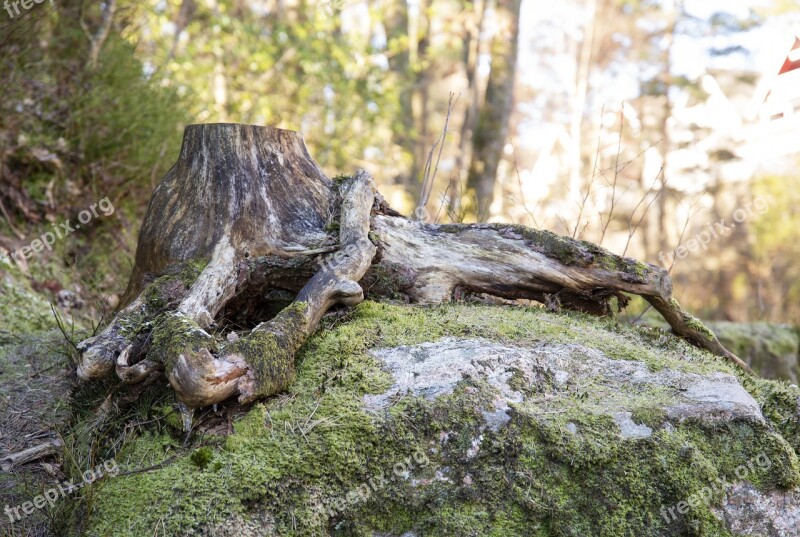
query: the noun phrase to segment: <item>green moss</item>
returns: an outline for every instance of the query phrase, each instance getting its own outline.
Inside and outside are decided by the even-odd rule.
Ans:
[[[169,373],[179,355],[183,354],[188,357],[196,354],[202,349],[208,349],[211,353],[216,352],[218,347],[215,338],[204,331],[193,321],[187,317],[174,313],[166,313],[154,319],[154,326],[152,334],[152,345],[147,355],[149,359],[162,362]]]
[[[119,334],[125,338],[130,340],[143,331],[150,327],[146,325],[147,317],[147,311],[145,307],[132,312],[120,313],[114,318],[119,327]]]
[[[307,331],[305,314],[306,302],[295,302],[282,310],[276,317],[257,328],[251,334],[225,346],[223,350],[224,354],[241,356],[249,366],[255,381],[254,395],[269,396],[283,390],[293,382],[295,377],[295,354],[305,339]]]
[[[190,457],[190,461],[196,466],[201,469],[205,469],[209,464],[212,460],[214,456],[213,450],[209,447],[205,446],[197,449],[191,453]]]
[[[790,407],[799,394],[782,385],[754,380],[747,387],[764,406],[768,424],[734,423],[712,427],[690,422],[665,427],[661,409],[672,397],[666,389],[604,391],[602,384],[574,386],[574,395],[540,404],[530,400],[514,405],[511,422],[496,432],[485,427],[482,412],[496,397],[492,387],[479,379],[463,379],[452,394],[431,400],[403,395],[383,413],[366,412],[362,396],[386,391],[392,383],[368,349],[434,341],[445,336],[481,338],[503,342],[572,344],[600,350],[611,358],[644,362],[652,369],[667,368],[689,372],[734,371],[728,364],[675,338],[582,315],[555,315],[539,309],[470,306],[407,307],[364,302],[342,319],[323,321],[322,329],[303,346],[298,357],[297,378],[285,394],[255,405],[234,427],[235,431],[213,450],[212,462],[201,467],[192,459],[200,456],[177,451],[178,440],[161,433],[140,435],[116,456],[124,472],[177,456],[174,462],[156,470],[111,478],[82,492],[82,505],[88,508],[84,535],[142,535],[158,530],[177,535],[269,512],[278,535],[338,535],[400,534],[409,530],[425,536],[474,535],[600,536],[729,535],[711,511],[721,498],[720,491],[668,524],[659,510],[686,500],[723,478],[731,481],[737,467],[764,453],[773,465],[768,473],[755,468],[747,479],[764,489],[793,486],[800,481],[797,457],[787,440],[797,438],[798,419]],[[654,428],[651,438],[621,441],[617,424],[607,411],[613,397],[629,406],[634,420]],[[263,341],[241,346],[241,352],[263,353]],[[393,471],[398,462],[406,473]],[[357,495],[369,484],[369,494]]]
[[[698,332],[710,341],[716,340],[716,335],[698,319],[693,316],[683,309],[677,299],[671,298],[670,303],[673,307],[679,311],[686,325],[692,329]]]
[[[169,271],[155,280],[146,287],[143,293],[145,302],[151,313],[156,313],[175,306],[195,281],[207,264],[207,260],[194,259],[183,262],[171,267]]]
[[[763,415],[779,431],[782,436],[792,447],[796,453],[800,454],[800,410],[800,389],[795,385],[790,385],[786,382],[780,381],[771,381],[747,375],[742,377],[742,384],[760,404]]]
[[[662,406],[650,405],[645,404],[645,405],[635,407],[632,411],[632,420],[638,424],[643,424],[653,429],[659,429],[666,421],[666,414]]]
[[[796,383],[800,375],[800,337],[795,327],[784,325],[765,323],[747,323],[713,322],[708,324],[723,345],[748,363],[758,374],[767,378],[787,380]]]
[[[202,260],[196,259],[180,263],[170,268],[168,272],[147,285],[142,293],[143,303],[140,307],[119,313],[115,318],[116,330],[118,334],[128,341],[132,341],[135,337],[156,329],[150,337],[154,343],[154,349],[151,358],[169,362],[170,356],[176,357],[181,348],[197,350],[203,347],[208,339],[202,337],[194,344],[189,344],[188,338],[194,338],[201,333],[200,328],[188,319],[179,319],[173,315],[163,314],[170,310],[174,310],[185,296],[207,263]]]

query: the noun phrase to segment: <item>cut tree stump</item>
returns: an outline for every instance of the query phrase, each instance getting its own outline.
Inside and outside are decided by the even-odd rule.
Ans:
[[[427,224],[405,218],[387,206],[366,171],[330,181],[310,156],[299,133],[275,128],[233,124],[208,124],[187,126],[179,159],[153,192],[139,237],[135,265],[120,310],[103,332],[80,343],[79,375],[83,380],[106,376],[113,370],[126,383],[139,383],[165,373],[183,404],[197,408],[237,397],[242,403],[282,391],[294,380],[294,356],[330,307],[357,305],[366,296],[432,305],[471,295],[534,300],[550,305],[600,315],[611,314],[614,299],[624,306],[628,294],[643,296],[665,318],[675,333],[750,372],[749,367],[722,346],[713,334],[672,299],[672,282],[666,270],[615,255],[594,244],[512,224]],[[230,327],[252,325],[244,336]]]

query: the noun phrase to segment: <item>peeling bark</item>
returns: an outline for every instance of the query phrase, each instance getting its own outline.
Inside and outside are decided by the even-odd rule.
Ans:
[[[356,305],[365,297],[421,303],[444,303],[473,293],[508,299],[529,299],[599,315],[611,314],[612,298],[624,305],[628,293],[643,296],[665,317],[676,333],[696,345],[748,368],[671,298],[672,282],[665,270],[611,253],[593,244],[511,224],[431,225],[406,219],[388,207],[365,171],[331,182],[310,157],[299,134],[272,128],[230,124],[187,126],[180,158],[155,190],[140,235],[136,261],[122,309],[102,333],[81,343],[80,378],[100,378],[114,369],[123,382],[138,383],[164,371],[182,403],[195,408],[237,397],[242,403],[283,391],[294,379],[294,356],[331,307]],[[228,318],[258,324],[243,336],[231,332],[225,341],[220,335]]]

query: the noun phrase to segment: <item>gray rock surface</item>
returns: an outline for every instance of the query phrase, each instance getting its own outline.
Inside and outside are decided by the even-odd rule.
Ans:
[[[725,519],[731,531],[741,535],[757,535],[781,537],[795,537],[800,535],[800,491],[772,491],[765,493],[761,492],[751,485],[746,483],[739,483],[729,487],[721,510],[718,515]]]
[[[662,406],[666,418],[671,421],[697,419],[708,423],[735,420],[763,423],[764,419],[758,404],[733,375],[713,372],[705,376],[672,370],[653,372],[642,362],[611,359],[595,349],[574,345],[544,344],[534,347],[507,346],[480,339],[445,338],[436,342],[370,351],[392,375],[395,381],[394,385],[383,394],[364,396],[364,404],[371,412],[386,408],[397,397],[409,394],[432,399],[451,393],[462,380],[472,377],[482,379],[495,389],[494,406],[485,410],[484,416],[492,429],[502,426],[512,405],[528,400],[523,392],[511,386],[514,376],[531,393],[552,390],[551,397],[568,396],[575,387],[589,383],[613,390],[614,395],[597,401],[596,411],[613,417],[620,427],[620,435],[624,438],[645,438],[652,433],[650,427],[633,422],[631,411],[651,398]]]

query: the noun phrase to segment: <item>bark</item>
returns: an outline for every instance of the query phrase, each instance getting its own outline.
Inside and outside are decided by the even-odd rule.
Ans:
[[[79,377],[87,379],[105,376],[113,369],[126,383],[138,383],[163,372],[184,404],[197,408],[236,397],[243,403],[282,391],[294,380],[294,356],[330,308],[355,306],[365,297],[421,303],[440,303],[471,296],[537,300],[548,305],[603,315],[611,313],[612,298],[624,304],[628,294],[640,295],[652,303],[678,334],[747,368],[721,346],[714,336],[671,299],[672,283],[665,270],[615,255],[593,244],[511,224],[433,225],[410,220],[389,209],[365,171],[332,182],[322,174],[297,133],[272,128],[229,124],[187,126],[180,158],[153,193],[140,235],[135,264],[122,309],[100,335],[80,343]],[[255,326],[237,333],[230,326]]]
[[[474,199],[473,215],[480,221],[485,220],[492,201],[497,172],[505,143],[512,106],[518,44],[519,20],[521,0],[497,0],[495,7],[499,30],[492,43],[492,64],[483,104],[479,112],[478,121],[473,137],[473,154],[467,180],[467,196]]]
[[[461,221],[461,199],[463,190],[464,168],[471,158],[472,137],[476,126],[480,100],[482,96],[480,90],[484,86],[479,70],[478,57],[488,52],[488,44],[485,37],[486,5],[489,0],[485,0],[474,3],[474,15],[470,23],[465,27],[464,65],[467,82],[466,93],[468,100],[459,134],[458,149],[455,160],[455,168],[451,175],[447,189],[447,210],[450,221],[455,222]]]
[[[89,40],[89,52],[86,64],[87,68],[92,69],[96,68],[100,53],[103,46],[108,37],[113,21],[114,16],[116,9],[116,0],[109,0],[103,4],[102,9],[103,13],[98,27],[94,33],[91,32],[85,22],[81,18],[81,25]]]

